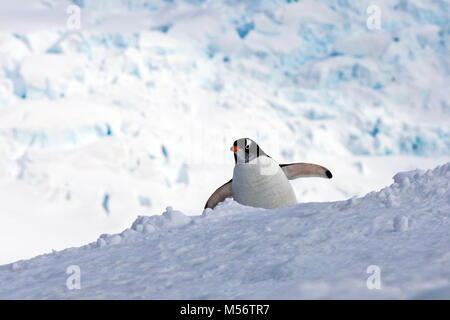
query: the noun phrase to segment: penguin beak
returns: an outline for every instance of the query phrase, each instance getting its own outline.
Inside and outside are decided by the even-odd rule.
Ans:
[[[235,152],[240,148],[236,147],[232,147],[229,149],[233,152]]]

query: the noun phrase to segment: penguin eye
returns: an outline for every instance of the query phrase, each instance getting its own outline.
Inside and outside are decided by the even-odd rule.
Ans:
[[[250,146],[251,145],[248,145],[244,148],[248,150]]]

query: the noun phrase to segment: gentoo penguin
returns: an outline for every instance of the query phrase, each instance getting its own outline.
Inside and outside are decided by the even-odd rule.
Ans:
[[[331,179],[332,175],[328,169],[319,165],[307,163],[278,164],[259,147],[257,143],[248,138],[242,138],[235,141],[230,150],[234,153],[235,165],[232,179],[217,189],[210,197],[205,205],[205,209],[209,208],[213,209],[218,203],[230,197],[239,203],[244,205],[269,209],[277,208],[296,204],[297,200],[292,187],[288,180],[291,180],[302,177],[319,177]]]

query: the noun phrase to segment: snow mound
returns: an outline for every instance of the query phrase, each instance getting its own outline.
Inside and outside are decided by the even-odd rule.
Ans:
[[[432,170],[403,172],[394,176],[394,184],[377,192],[372,192],[362,198],[338,202],[308,203],[272,210],[258,209],[242,206],[231,200],[224,201],[213,210],[206,210],[202,216],[187,216],[169,207],[159,216],[139,216],[129,229],[114,235],[102,235],[97,241],[82,247],[63,250],[6,265],[0,266],[0,298],[5,299],[121,299],[340,299],[344,298],[365,299],[448,299],[450,290],[450,217],[449,186],[450,162]],[[78,266],[81,273],[81,290],[68,290],[66,269],[72,265]],[[379,270],[380,284],[379,289],[367,286],[372,275],[371,270]],[[389,205],[384,199],[395,198],[395,205]]]
[[[405,206],[432,205],[437,207],[443,203],[448,202],[450,198],[450,190],[449,186],[450,176],[450,163],[442,165],[432,170],[416,170],[397,173],[393,178],[395,182],[391,185],[382,189],[378,192],[372,192],[359,199],[350,199],[345,203],[350,207],[361,208],[359,207],[372,208],[394,207]]]
[[[166,211],[162,215],[146,216],[138,216],[130,228],[123,231],[122,233],[113,235],[104,234],[99,237],[96,243],[97,247],[103,247],[106,245],[115,245],[125,241],[133,241],[140,236],[158,231],[184,226],[192,222],[191,217],[185,215],[181,212],[175,210],[171,207],[167,207]]]
[[[150,216],[152,217],[144,216],[139,216],[130,228],[138,232],[142,232],[149,233],[159,230],[183,226],[190,223],[192,220],[190,217],[185,215],[179,211],[173,210],[172,207],[167,207],[166,211],[160,216]]]
[[[227,198],[222,202],[217,204],[217,206],[213,209],[208,208],[204,209],[203,214],[202,212],[203,217],[208,217],[212,218],[216,217],[232,215],[245,213],[249,211],[262,210],[265,209],[260,209],[243,205],[235,201],[231,198]]]

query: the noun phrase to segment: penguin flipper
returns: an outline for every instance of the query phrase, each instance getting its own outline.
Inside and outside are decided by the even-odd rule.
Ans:
[[[322,166],[316,164],[304,163],[293,163],[289,164],[280,164],[280,166],[289,180],[291,180],[303,177],[319,177],[331,179],[332,175],[330,171],[326,168]]]
[[[206,203],[204,209],[209,208],[213,209],[217,204],[223,201],[227,198],[232,197],[232,179],[220,187],[211,195]]]

